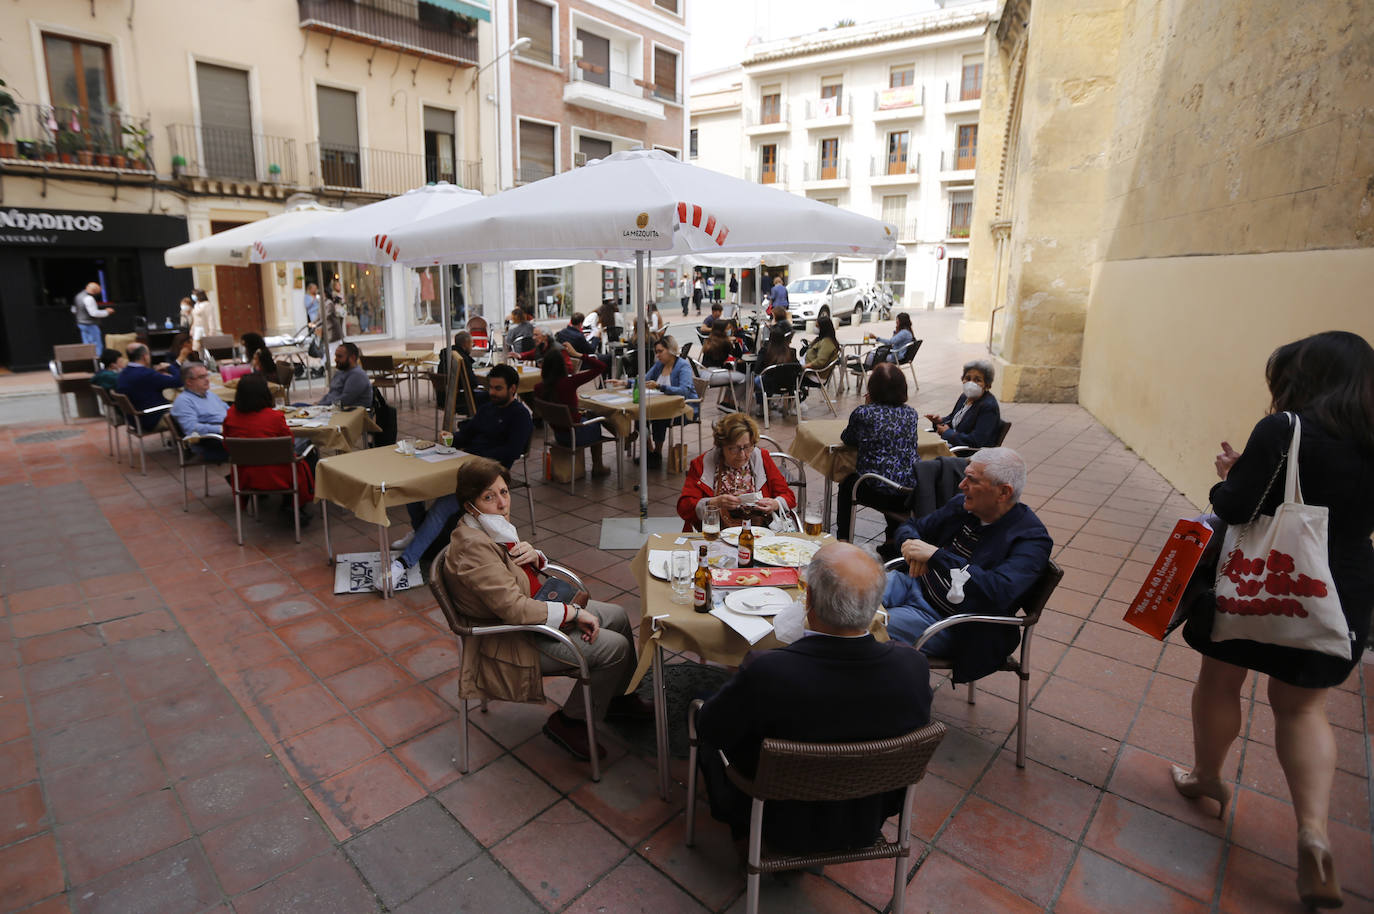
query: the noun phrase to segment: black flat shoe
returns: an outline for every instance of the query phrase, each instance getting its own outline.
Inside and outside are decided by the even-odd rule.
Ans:
[[[590,756],[586,725],[581,721],[576,721],[557,711],[550,716],[541,730],[545,736],[575,757],[583,761],[590,761]],[[604,760],[607,754],[604,746],[597,744],[598,760]]]

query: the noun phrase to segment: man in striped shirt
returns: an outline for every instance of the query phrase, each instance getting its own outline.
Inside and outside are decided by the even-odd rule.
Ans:
[[[1024,462],[1013,449],[984,447],[971,458],[959,487],[961,493],[929,515],[904,523],[895,534],[908,569],[888,572],[883,604],[889,610],[888,633],[893,638],[915,644],[928,627],[953,614],[1008,615],[1014,611],[1015,602],[1045,569],[1053,543],[1045,527],[1032,510],[1018,501],[1027,475]],[[926,654],[955,659],[954,681],[968,681],[991,670],[1014,649],[1020,630],[1008,626],[965,624],[940,631],[922,646]]]

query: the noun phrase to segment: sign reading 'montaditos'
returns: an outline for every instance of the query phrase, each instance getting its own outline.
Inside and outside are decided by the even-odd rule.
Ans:
[[[134,212],[71,210],[6,207],[0,209],[0,247],[53,247],[83,249],[124,249],[142,247],[167,248],[184,242],[188,236],[185,218]]]
[[[99,232],[103,231],[103,217],[98,214],[57,213],[42,211],[25,211],[12,208],[8,210],[0,210],[0,228],[9,228],[27,231],[82,231]]]

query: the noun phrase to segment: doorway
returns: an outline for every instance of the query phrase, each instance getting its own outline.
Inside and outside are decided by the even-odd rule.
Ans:
[[[215,266],[215,293],[219,311],[221,332],[232,336],[236,339],[246,332],[264,332],[264,306],[262,296],[261,266],[256,264],[246,267]],[[211,222],[211,233],[215,234],[235,227],[242,223]]]
[[[948,269],[947,297],[946,306],[953,307],[962,307],[964,302],[967,266],[967,258],[950,258]]]

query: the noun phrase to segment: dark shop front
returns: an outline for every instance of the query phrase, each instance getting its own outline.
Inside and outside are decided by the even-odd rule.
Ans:
[[[190,292],[193,279],[191,270],[167,268],[162,261],[165,249],[188,241],[187,221],[181,217],[92,211],[0,208],[0,365],[15,370],[41,369],[47,365],[55,345],[81,342],[72,311],[73,298],[91,280],[102,284],[102,298],[117,310],[102,322],[103,333],[132,332],[139,317],[159,326],[168,318],[178,320],[180,299]]]

